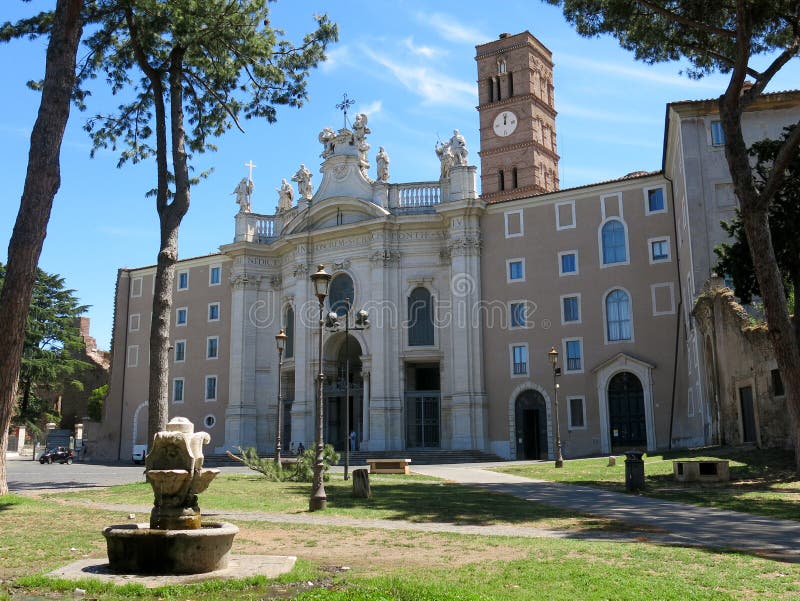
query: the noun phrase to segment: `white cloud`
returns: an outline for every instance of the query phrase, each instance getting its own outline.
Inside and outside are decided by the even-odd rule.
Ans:
[[[365,105],[359,106],[357,112],[367,114],[371,118],[383,111],[383,104],[381,100],[377,100]]]
[[[578,67],[582,69],[588,69],[593,72],[602,72],[620,76],[624,78],[675,87],[680,87],[696,89],[707,89],[720,90],[719,84],[708,79],[698,80],[693,80],[678,74],[666,74],[657,72],[653,67],[642,68],[620,65],[607,61],[590,59],[560,52],[556,56],[558,65]]]
[[[364,55],[385,69],[402,85],[413,93],[421,97],[424,103],[454,105],[469,107],[473,107],[477,101],[474,82],[469,81],[463,81],[453,78],[448,75],[425,66],[416,66],[397,63],[386,56],[376,53],[368,48],[362,48]]]
[[[339,46],[335,46],[330,50],[326,52],[326,61],[320,64],[320,69],[324,72],[330,72],[342,66],[345,66],[351,63],[351,54],[349,46],[343,45]]]
[[[624,123],[639,124],[658,124],[662,123],[663,119],[645,114],[636,114],[629,111],[623,110],[619,112],[613,112],[600,110],[587,106],[572,105],[567,103],[557,103],[556,107],[560,117],[567,116],[575,118],[583,118],[598,122]]]
[[[430,14],[422,13],[418,13],[417,18],[423,24],[432,27],[443,39],[454,42],[476,45],[492,38],[484,33],[472,27],[459,23],[453,16],[442,13],[434,13]]]
[[[408,49],[414,54],[431,59],[446,53],[444,50],[430,46],[420,45],[415,44],[412,36],[403,39],[403,43],[407,49]]]

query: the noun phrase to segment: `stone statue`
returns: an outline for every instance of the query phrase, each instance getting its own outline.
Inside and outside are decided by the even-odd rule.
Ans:
[[[330,127],[325,127],[318,136],[319,142],[323,144],[323,151],[320,156],[324,159],[332,155],[334,151],[334,140],[336,136],[335,132]]]
[[[279,193],[278,212],[282,212],[291,209],[293,205],[294,192],[291,186],[284,177],[280,187],[275,190]]]
[[[384,147],[381,146],[376,157],[377,167],[377,178],[379,182],[384,183],[388,182],[389,176],[389,168],[388,168],[390,160],[388,155],[385,151]]]
[[[455,165],[466,166],[467,162],[468,151],[465,139],[459,132],[460,131],[456,129],[449,142],[452,154],[455,158]]]
[[[367,126],[368,119],[367,115],[363,113],[359,113],[356,118],[353,124],[353,129],[355,136],[356,142],[363,142],[366,138],[367,133],[368,134],[372,132]]]
[[[236,201],[240,206],[240,212],[247,213],[251,213],[251,199],[254,188],[254,185],[252,180],[248,178],[243,178],[237,185],[233,193],[231,193],[236,195]]]
[[[300,198],[307,200],[311,199],[313,195],[313,190],[311,182],[312,173],[306,168],[304,164],[302,164],[291,180],[297,182]]]
[[[441,169],[440,178],[446,178],[449,176],[451,168],[455,163],[455,156],[454,156],[449,142],[445,143],[438,142],[435,148],[436,153],[440,161]]]

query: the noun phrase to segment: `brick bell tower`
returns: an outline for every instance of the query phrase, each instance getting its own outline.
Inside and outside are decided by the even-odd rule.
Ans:
[[[515,35],[504,33],[496,40],[476,47],[479,92],[480,144],[482,197],[486,202],[496,202],[559,190],[555,119],[552,53],[538,40],[526,31]]]

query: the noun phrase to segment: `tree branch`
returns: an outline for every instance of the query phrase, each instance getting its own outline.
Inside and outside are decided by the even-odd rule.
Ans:
[[[231,118],[240,132],[244,133],[245,131],[241,126],[237,116],[230,110],[225,100],[218,95],[216,91],[209,87],[203,79],[196,76],[191,70],[186,70],[185,74],[202,87],[213,97]]]
[[[770,176],[760,194],[770,203],[781,186],[785,178],[787,169],[789,165],[795,158],[800,147],[800,121],[794,127],[791,133],[785,140],[773,162]]]
[[[716,28],[688,18],[684,16],[669,10],[655,3],[648,0],[636,0],[636,3],[650,10],[655,13],[666,17],[671,20],[696,30],[733,39],[736,37],[736,32],[731,30]]]

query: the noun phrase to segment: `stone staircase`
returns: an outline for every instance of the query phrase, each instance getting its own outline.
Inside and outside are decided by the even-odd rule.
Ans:
[[[366,459],[397,458],[408,458],[412,460],[411,466],[418,465],[498,462],[505,461],[500,456],[477,450],[447,450],[432,449],[428,450],[370,451],[350,451],[350,466],[366,466]],[[243,464],[223,454],[219,455],[205,455],[204,466],[213,467],[237,465]],[[339,465],[344,465],[345,455],[342,450]],[[291,454],[282,454],[282,457],[291,457]],[[272,457],[271,453],[264,457]]]

